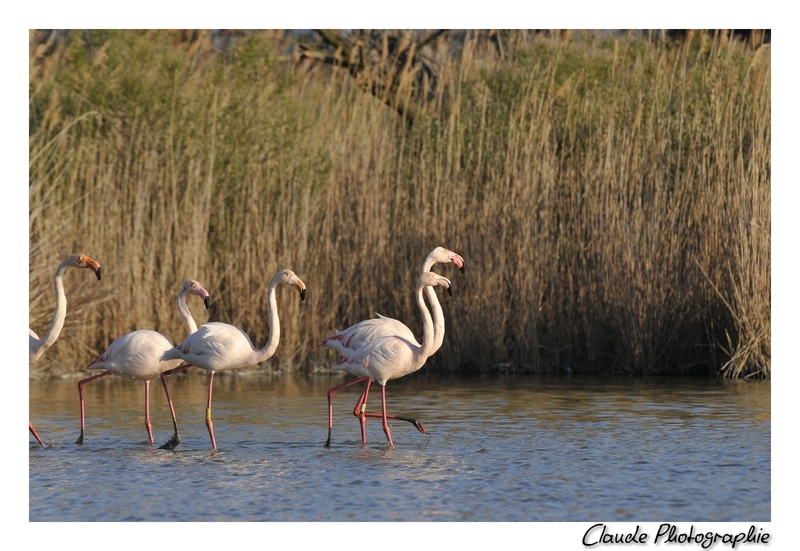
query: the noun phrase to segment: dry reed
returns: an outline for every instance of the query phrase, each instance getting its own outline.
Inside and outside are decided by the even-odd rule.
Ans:
[[[428,362],[428,369],[543,372],[556,371],[721,374],[727,376],[770,376],[770,67],[739,43],[707,42],[679,46],[628,39],[569,41],[541,38],[493,58],[467,39],[458,58],[439,52],[439,83],[417,108],[426,115],[409,128],[389,107],[361,91],[349,74],[336,68],[278,62],[265,35],[247,33],[231,51],[192,54],[167,32],[75,33],[52,71],[30,73],[30,323],[38,331],[48,324],[53,302],[51,281],[55,267],[66,255],[80,250],[103,263],[103,282],[67,277],[68,318],[61,338],[35,368],[46,374],[71,371],[89,362],[122,332],[149,327],[176,339],[182,332],[173,299],[183,279],[198,278],[213,296],[210,312],[190,304],[198,322],[217,320],[240,325],[260,348],[267,339],[266,285],[278,268],[291,267],[309,286],[307,302],[279,293],[282,340],[270,369],[324,369],[334,357],[310,349],[323,336],[379,312],[404,320],[419,335],[421,324],[411,295],[418,270],[429,249],[441,244],[465,256],[468,274],[462,278],[450,265],[434,268],[454,281],[455,300],[443,302],[448,327],[443,349]],[[403,101],[412,101],[411,85],[400,85]]]

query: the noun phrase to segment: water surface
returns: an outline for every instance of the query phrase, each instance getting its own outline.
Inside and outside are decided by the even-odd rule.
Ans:
[[[327,434],[327,389],[346,379],[326,376],[279,376],[257,373],[215,374],[213,415],[218,451],[212,450],[204,421],[207,387],[204,372],[169,378],[182,441],[174,452],[156,448],[172,436],[172,424],[160,382],[151,383],[151,414],[156,446],[149,446],[143,422],[144,384],[110,375],[86,385],[87,441],[82,447],[74,443],[80,432],[77,378],[30,382],[30,419],[48,446],[42,449],[30,438],[29,467],[30,521],[490,521],[745,522],[770,522],[771,478],[770,382],[759,381],[507,376],[451,378],[418,373],[387,384],[387,403],[390,413],[420,418],[431,434],[423,435],[406,422],[391,422],[395,448],[388,449],[379,419],[368,420],[366,445],[362,445],[358,421],[350,414],[362,387],[358,384],[335,395],[332,447],[323,447]],[[380,411],[380,387],[373,385],[368,410]]]

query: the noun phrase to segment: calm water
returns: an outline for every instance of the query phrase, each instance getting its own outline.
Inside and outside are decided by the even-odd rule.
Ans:
[[[693,379],[561,378],[517,377],[440,378],[423,372],[387,384],[388,411],[420,418],[432,434],[421,434],[404,421],[391,424],[395,448],[388,450],[379,420],[368,420],[366,445],[362,447],[358,422],[350,413],[362,386],[350,387],[334,396],[333,446],[323,447],[327,434],[327,389],[344,380],[332,377],[218,373],[215,377],[213,414],[218,450],[213,452],[204,421],[207,384],[204,372],[170,378],[182,442],[174,452],[156,449],[172,435],[172,426],[161,384],[151,384],[151,414],[156,447],[149,447],[143,423],[144,383],[111,376],[86,385],[86,445],[75,445],[80,430],[77,379],[30,382],[30,418],[49,447],[39,448],[31,436],[29,458],[29,520],[34,521],[585,521],[650,522],[771,522],[771,477],[770,382]],[[370,411],[380,411],[380,391],[376,384],[370,396]]]

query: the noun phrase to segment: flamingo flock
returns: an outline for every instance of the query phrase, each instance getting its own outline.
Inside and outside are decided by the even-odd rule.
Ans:
[[[243,329],[226,323],[210,322],[198,328],[186,303],[185,295],[195,295],[202,299],[205,309],[209,308],[210,294],[199,282],[189,279],[182,284],[177,295],[177,309],[187,331],[187,337],[176,346],[164,335],[149,329],[139,329],[119,337],[86,369],[102,371],[78,382],[81,430],[76,444],[83,445],[86,441],[86,424],[84,388],[87,383],[112,374],[145,382],[145,426],[150,446],[155,444],[150,420],[149,395],[150,382],[158,376],[163,384],[173,423],[174,434],[160,449],[174,450],[181,443],[173,401],[168,388],[167,377],[195,366],[208,372],[208,390],[205,422],[213,450],[218,449],[211,414],[214,373],[220,371],[253,366],[271,358],[277,350],[280,338],[280,323],[275,290],[280,284],[295,288],[304,302],[307,292],[307,285],[290,269],[281,269],[270,280],[267,293],[269,337],[264,347],[258,350]],[[464,258],[445,247],[435,247],[425,259],[415,285],[414,296],[422,321],[422,341],[418,341],[409,327],[398,320],[380,315],[324,337],[313,349],[328,348],[339,353],[342,358],[331,367],[331,372],[342,371],[357,377],[328,390],[328,436],[324,446],[330,447],[333,423],[333,393],[361,382],[366,382],[353,410],[353,415],[359,420],[362,444],[366,444],[366,419],[380,417],[389,448],[395,447],[388,422],[391,419],[409,422],[422,433],[429,433],[419,420],[387,413],[386,398],[386,383],[419,370],[443,345],[445,330],[444,314],[434,287],[441,287],[452,297],[451,280],[429,270],[436,264],[454,264],[464,275]],[[101,279],[101,264],[81,253],[76,253],[64,260],[55,272],[56,308],[50,326],[42,340],[30,329],[29,364],[35,362],[57,339],[65,321],[66,305],[63,278],[67,268],[90,268]],[[370,387],[374,381],[381,387],[381,413],[367,412],[366,408]],[[41,447],[45,445],[29,421],[29,430]]]

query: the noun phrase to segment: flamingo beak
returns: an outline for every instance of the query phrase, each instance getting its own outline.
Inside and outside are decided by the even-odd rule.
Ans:
[[[462,275],[465,275],[464,258],[459,255],[455,253],[452,253],[451,259],[454,264],[458,267]]]
[[[208,310],[209,308],[210,300],[210,296],[208,295],[203,298],[203,301],[206,309]]]
[[[83,267],[87,267],[93,270],[98,280],[100,280],[102,275],[102,269],[99,263],[95,260],[85,255],[78,253],[76,253],[78,260],[81,264],[78,264],[78,266]]]
[[[304,301],[306,297],[307,291],[306,287],[300,282],[299,281],[296,285],[300,294],[301,301]]]
[[[98,280],[101,280],[102,273],[102,269],[99,263],[93,259],[84,256],[83,258],[87,265],[94,271],[96,276]]]
[[[452,290],[450,286],[449,285],[446,289],[449,296],[452,297]]]

